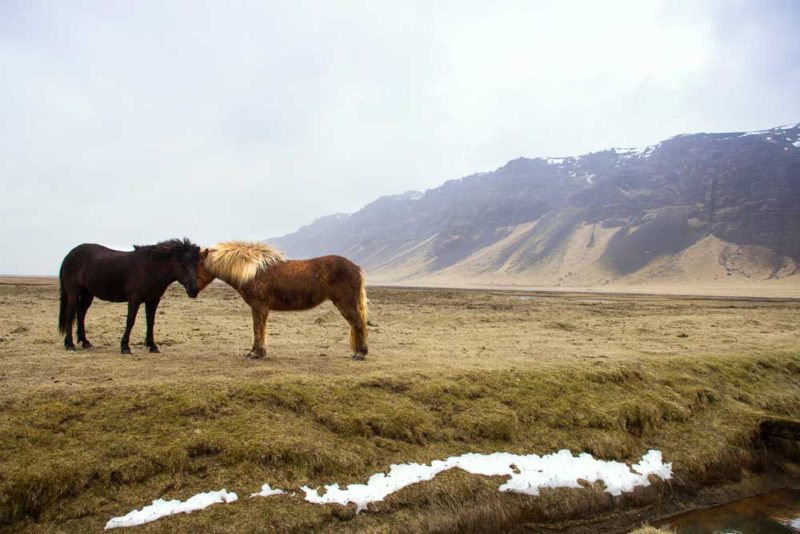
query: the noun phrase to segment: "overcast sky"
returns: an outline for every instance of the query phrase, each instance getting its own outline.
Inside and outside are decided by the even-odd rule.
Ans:
[[[324,214],[355,211],[378,196],[434,187],[449,179],[496,168],[516,157],[575,155],[614,146],[643,146],[682,132],[754,130],[800,121],[800,1],[585,1],[321,2],[78,1],[0,0],[0,245],[0,274],[55,274],[65,253],[82,241],[121,247],[185,235],[204,245],[231,238],[259,239],[288,233]]]

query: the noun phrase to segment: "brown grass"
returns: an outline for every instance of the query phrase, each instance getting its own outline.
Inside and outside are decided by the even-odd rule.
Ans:
[[[89,312],[86,330],[96,349],[67,354],[56,331],[57,286],[11,284],[0,287],[0,528],[36,531],[85,531],[160,497],[185,499],[195,493],[225,487],[240,494],[241,502],[162,520],[141,528],[147,531],[221,531],[394,530],[461,531],[511,528],[528,523],[574,527],[702,488],[737,481],[782,463],[759,446],[757,428],[763,417],[791,417],[800,412],[800,343],[796,334],[800,304],[789,302],[616,297],[544,296],[449,290],[370,289],[373,360],[355,363],[349,358],[346,323],[329,303],[309,312],[274,314],[270,319],[269,358],[258,362],[242,360],[250,339],[250,311],[237,294],[224,285],[212,285],[196,302],[171,289],[159,310],[155,336],[165,354],[151,356],[142,345],[126,358],[116,350],[124,319],[124,306],[97,302]],[[540,498],[498,493],[499,480],[450,471],[429,483],[409,487],[356,516],[350,508],[305,504],[299,494],[250,500],[244,497],[265,483],[295,491],[301,485],[360,482],[393,463],[431,460],[470,451],[544,454],[564,447],[630,463],[650,448],[660,448],[676,470],[673,482],[615,499],[595,488],[543,492]],[[132,339],[143,339],[143,324],[137,324]]]

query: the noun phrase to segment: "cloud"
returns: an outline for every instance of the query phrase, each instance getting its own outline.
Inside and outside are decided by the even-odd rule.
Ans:
[[[798,67],[797,4],[791,1],[709,2],[624,1],[610,2],[257,2],[210,3],[9,1],[0,3],[0,157],[2,242],[15,252],[0,259],[0,273],[52,274],[69,248],[82,242],[141,243],[186,235],[205,244],[228,238],[259,238],[289,232],[321,215],[356,209],[380,195],[435,186],[448,179],[496,167],[520,155],[570,155],[606,147],[649,144],[680,132],[755,129],[798,120]]]

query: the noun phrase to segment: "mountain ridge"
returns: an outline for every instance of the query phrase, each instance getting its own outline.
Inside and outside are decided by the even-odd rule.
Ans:
[[[800,263],[800,123],[753,132],[681,134],[643,148],[613,148],[577,156],[514,159],[492,171],[471,174],[423,192],[413,191],[381,197],[354,213],[325,216],[291,234],[268,240],[294,258],[339,253],[362,265],[372,280],[387,282],[453,282],[461,284],[507,283],[521,285],[610,284],[640,279],[667,280],[717,280],[721,277],[769,279],[797,276]]]

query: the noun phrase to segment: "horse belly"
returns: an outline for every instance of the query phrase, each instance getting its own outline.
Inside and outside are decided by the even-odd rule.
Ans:
[[[319,305],[325,301],[326,297],[320,291],[308,290],[293,290],[292,289],[273,289],[269,291],[268,306],[270,310],[279,311],[299,311],[311,309]]]
[[[97,269],[90,269],[83,273],[80,279],[81,285],[89,291],[95,297],[105,301],[116,302],[124,302],[128,301],[128,297],[126,289],[126,279],[114,271],[110,271],[101,268]]]
[[[128,301],[128,298],[124,291],[120,291],[106,288],[93,289],[89,289],[93,296],[102,300],[112,302],[124,302]]]

